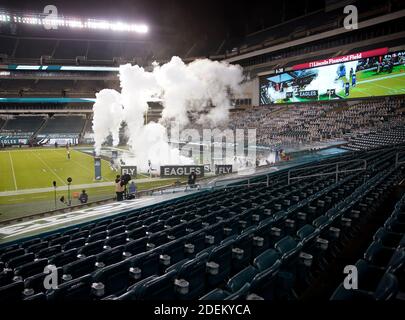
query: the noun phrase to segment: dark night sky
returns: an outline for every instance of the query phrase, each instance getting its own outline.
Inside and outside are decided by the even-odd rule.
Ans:
[[[307,5],[309,10],[323,8],[324,0],[277,0],[251,0],[247,1],[227,0],[121,0],[84,0],[78,1],[44,0],[11,0],[3,0],[0,7],[9,8],[16,10],[42,12],[45,4],[53,4],[57,6],[59,14],[70,16],[78,16],[111,19],[121,19],[127,21],[143,21],[151,26],[151,31],[157,32],[181,34],[187,37],[198,35],[208,37],[240,36],[249,32],[253,32],[281,22],[283,4],[286,5],[287,19],[303,14]]]

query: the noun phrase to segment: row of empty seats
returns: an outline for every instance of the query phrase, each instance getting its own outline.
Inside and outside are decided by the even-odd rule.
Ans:
[[[376,130],[366,134],[363,134],[350,138],[348,144],[342,147],[348,150],[354,151],[371,149],[389,145],[399,145],[405,143],[405,126],[400,126],[392,128],[387,128],[384,130]]]
[[[45,121],[43,117],[39,116],[17,116],[7,120],[4,126],[0,131],[4,134],[11,133],[25,133],[31,135],[37,131]]]
[[[86,122],[85,116],[81,115],[56,115],[50,118],[43,116],[16,116],[12,118],[1,120],[5,123],[1,129],[0,134],[5,135],[18,135],[25,134],[28,138],[36,134],[43,136],[72,135],[78,136],[82,131]]]
[[[41,129],[39,134],[43,135],[66,134],[80,134],[84,127],[86,121],[85,117],[78,115],[70,115],[68,116],[55,116],[49,119],[44,127]]]

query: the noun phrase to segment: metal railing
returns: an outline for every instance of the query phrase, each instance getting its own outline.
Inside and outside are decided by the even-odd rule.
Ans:
[[[334,163],[312,166],[303,168],[291,169],[288,172],[288,185],[290,185],[291,181],[294,180],[304,179],[309,178],[323,176],[331,175],[335,175],[337,183],[339,178],[339,174],[366,170],[367,168],[367,160],[363,159],[354,159],[356,160],[341,161]],[[327,172],[305,175],[301,176],[291,177],[292,172],[302,171],[305,170],[305,171],[318,168],[326,168],[328,167],[336,169],[331,172]],[[352,169],[346,169],[340,170],[339,166],[345,164],[352,163],[356,162],[360,162],[364,165],[358,168]]]
[[[405,164],[405,159],[403,160],[400,159],[400,155],[405,155],[405,149],[403,150],[401,150],[396,153],[395,158],[395,167],[398,167],[400,165]]]

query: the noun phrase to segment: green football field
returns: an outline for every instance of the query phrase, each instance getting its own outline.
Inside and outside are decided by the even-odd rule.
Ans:
[[[375,70],[369,71],[371,70],[356,72],[357,82],[355,87],[350,87],[350,94],[345,98],[357,98],[373,96],[377,96],[394,95],[405,94],[405,66],[401,65],[394,67],[391,73],[385,71],[377,74]],[[344,97],[344,89],[337,93],[339,96]]]
[[[66,179],[70,176],[73,180],[72,185],[87,184],[94,182],[94,160],[92,156],[83,153],[75,150],[71,150],[71,160],[67,159],[66,149],[23,149],[0,151],[0,192],[5,191],[51,187],[54,180],[58,186],[63,186],[67,185]],[[104,182],[114,180],[116,173],[110,170],[108,161],[102,160],[102,173]]]
[[[94,160],[92,156],[76,150],[71,150],[71,160],[67,159],[65,148],[55,149],[51,148],[28,149],[24,148],[0,151],[0,221],[55,209],[54,194],[52,182],[57,181],[57,210],[66,206],[58,200],[63,196],[67,197],[67,178],[72,177],[71,191],[72,195],[72,205],[80,204],[74,193],[78,194],[84,187],[88,193],[90,202],[113,198],[115,194],[114,181],[117,172],[111,170],[108,162],[102,159],[102,173],[103,179],[99,182],[94,182]],[[135,178],[140,179],[136,183],[138,191],[172,184],[177,179],[150,179],[141,173]]]

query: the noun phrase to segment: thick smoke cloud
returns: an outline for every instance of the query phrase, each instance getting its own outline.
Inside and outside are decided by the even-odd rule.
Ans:
[[[117,145],[119,141],[119,131],[122,121],[127,123],[128,144],[136,159],[130,161],[141,169],[146,168],[149,159],[156,166],[167,164],[189,164],[191,159],[181,156],[178,150],[169,147],[167,135],[167,128],[162,124],[172,119],[181,127],[186,126],[189,120],[188,114],[192,114],[198,123],[208,123],[210,127],[223,123],[228,119],[230,105],[229,94],[240,94],[243,75],[241,67],[223,62],[212,61],[207,59],[197,60],[187,65],[178,57],[173,57],[170,62],[160,66],[155,64],[152,71],[147,71],[141,67],[128,64],[120,66],[119,73],[121,92],[109,89],[105,89],[96,94],[96,101],[93,107],[94,114],[93,127],[96,153],[99,154],[102,145],[107,137],[111,134],[113,138],[113,144]],[[144,124],[144,115],[148,108],[148,102],[157,98],[161,99],[163,106],[161,123],[154,123]]]
[[[104,89],[97,93],[96,94],[96,101],[93,107],[94,112],[93,119],[93,128],[95,144],[96,153],[99,154],[102,144],[111,133],[113,140],[113,145],[116,146],[119,142],[119,129],[123,118],[121,97],[120,93],[115,90],[109,89]]]

